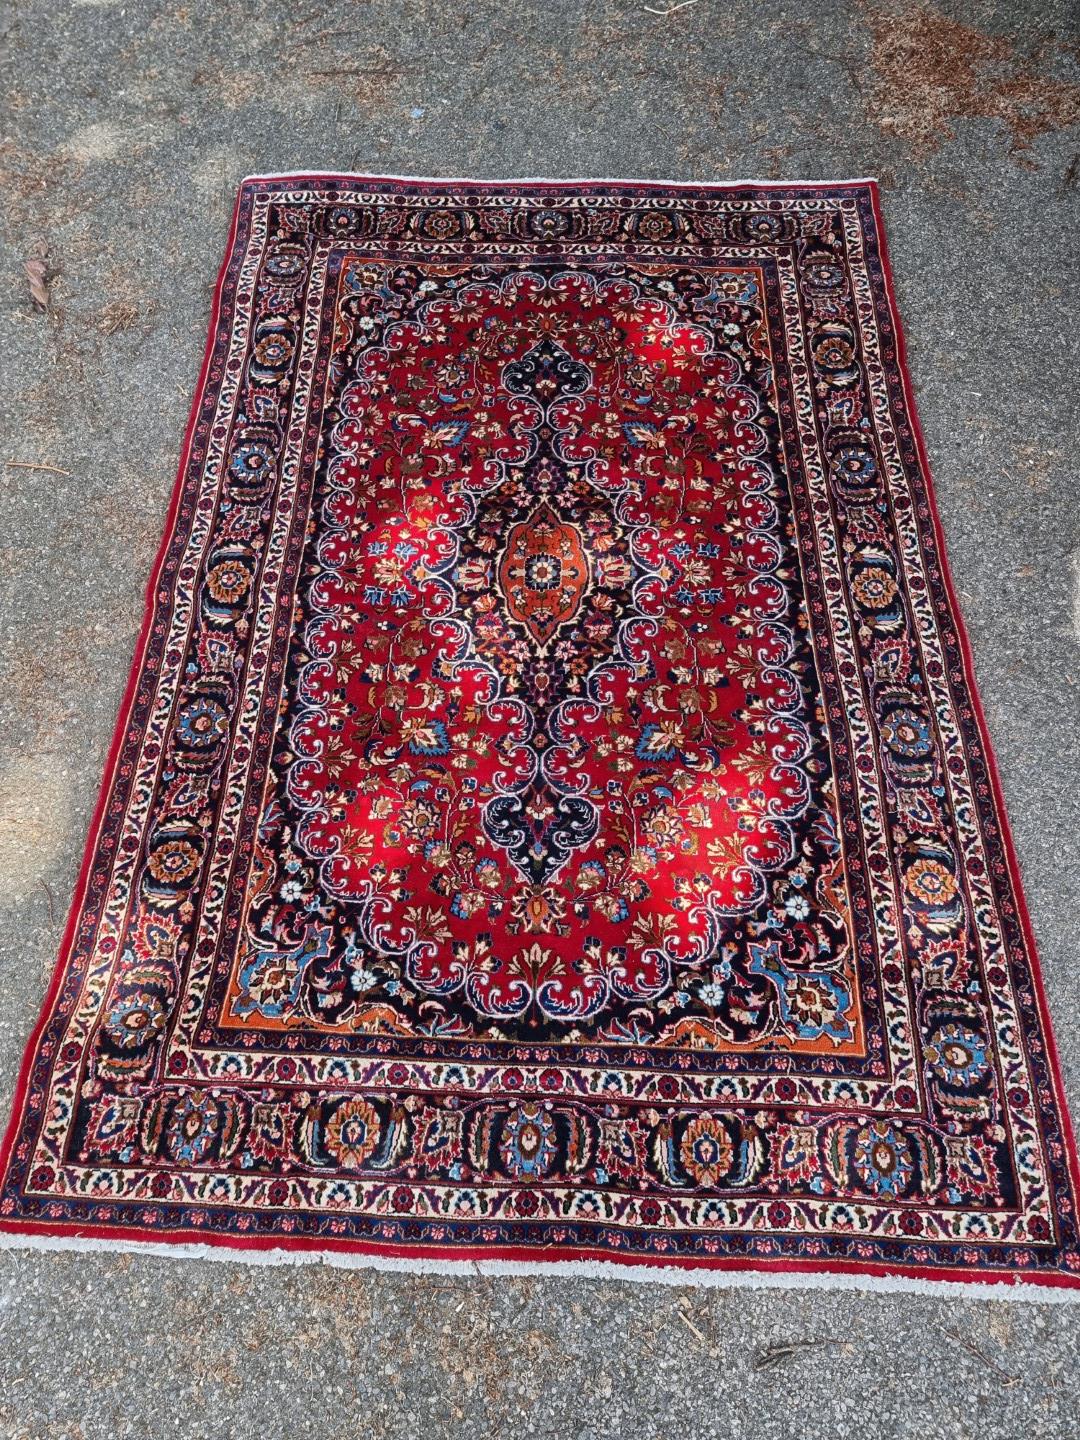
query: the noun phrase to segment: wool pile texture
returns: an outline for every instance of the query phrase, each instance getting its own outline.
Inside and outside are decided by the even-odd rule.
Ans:
[[[449,182],[313,175],[251,178],[242,184],[174,496],[138,650],[57,971],[23,1068],[2,1165],[0,1228],[9,1243],[134,1243],[417,1264],[496,1261],[704,1272],[1080,1285],[1075,1154],[1034,949],[912,404],[874,183],[678,185],[625,182]]]

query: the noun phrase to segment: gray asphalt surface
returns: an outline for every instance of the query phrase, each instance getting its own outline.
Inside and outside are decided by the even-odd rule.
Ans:
[[[237,182],[245,172],[310,168],[471,176],[880,177],[899,295],[950,548],[1017,839],[1075,1116],[1080,1113],[1077,728],[1080,721],[1080,487],[1076,473],[1076,236],[1080,138],[1080,51],[1067,4],[827,0],[808,6],[701,0],[661,16],[634,0],[446,3],[284,0],[11,0],[0,14],[5,40],[0,176],[1,312],[0,458],[66,472],[0,465],[0,1107],[3,1111],[52,964],[138,627],[143,588],[163,522]],[[0,1253],[0,1435],[32,1440],[114,1437],[480,1437],[484,1440],[735,1437],[1054,1437],[1080,1437],[1077,1309],[834,1292],[712,1291],[577,1280],[452,1278],[168,1261],[143,1256]],[[23,266],[38,241],[48,245],[53,313],[33,311]],[[799,1346],[757,1369],[772,1345]]]

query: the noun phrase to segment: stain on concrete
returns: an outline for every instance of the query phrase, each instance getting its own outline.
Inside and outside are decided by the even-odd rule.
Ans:
[[[8,756],[0,767],[0,873],[4,876],[5,902],[12,905],[24,902],[40,888],[43,877],[52,873],[68,842],[72,802],[71,778],[65,756],[37,751]]]
[[[82,127],[69,137],[62,147],[62,152],[81,164],[99,163],[111,161],[140,140],[140,133],[110,121],[101,121]]]
[[[1068,60],[1072,51],[1052,36],[1044,36],[1027,58],[1017,40],[986,32],[926,6],[870,6],[868,16],[873,43],[872,62],[876,81],[872,99],[875,121],[883,130],[907,140],[918,154],[929,155],[955,136],[957,122],[964,119],[983,119],[1001,122],[1014,152],[1025,151],[1041,136],[1063,130],[1080,123],[1080,82],[1058,77],[1050,68],[1055,60]]]

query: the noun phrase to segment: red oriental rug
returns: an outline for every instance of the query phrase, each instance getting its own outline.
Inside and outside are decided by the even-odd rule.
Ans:
[[[0,1228],[25,1243],[129,1242],[403,1262],[514,1261],[593,1269],[603,1261],[677,1272],[1080,1283],[1076,1164],[1030,930],[917,430],[873,183],[696,186],[632,183],[487,183],[291,175],[242,184],[197,398],[143,632],[57,973],[27,1055],[4,1153]]]

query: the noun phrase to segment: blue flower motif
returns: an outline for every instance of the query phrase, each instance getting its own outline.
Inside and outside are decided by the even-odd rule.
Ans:
[[[649,723],[644,728],[635,750],[636,757],[642,760],[674,760],[679,752],[670,740],[665,743],[653,743],[652,737],[661,732],[661,727],[654,723]]]
[[[988,1067],[987,1044],[979,1034],[955,1021],[950,1021],[938,1027],[931,1036],[924,1052],[927,1062],[934,1074],[950,1085],[966,1087],[976,1083],[986,1072]]]
[[[855,1140],[853,1166],[855,1174],[864,1187],[873,1194],[898,1197],[906,1191],[913,1169],[910,1144],[899,1129],[886,1121],[874,1121],[859,1131]]]

